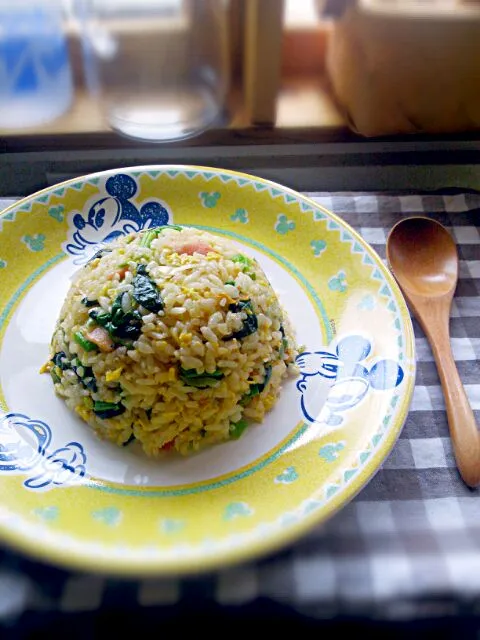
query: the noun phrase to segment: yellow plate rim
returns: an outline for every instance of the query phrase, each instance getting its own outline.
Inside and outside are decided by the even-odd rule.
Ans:
[[[412,353],[411,373],[408,378],[408,387],[402,394],[402,406],[382,443],[364,465],[361,473],[352,480],[333,498],[320,509],[302,517],[301,521],[279,529],[262,539],[251,540],[241,548],[225,549],[205,558],[195,557],[164,559],[145,559],[109,557],[99,558],[80,553],[75,555],[71,550],[58,548],[44,540],[40,541],[25,535],[20,537],[17,531],[5,524],[0,524],[0,540],[14,549],[39,560],[59,565],[64,568],[118,576],[139,577],[192,575],[225,568],[271,554],[292,543],[315,527],[325,522],[347,505],[374,477],[396,443],[406,420],[413,395],[416,371],[415,340],[412,323],[406,302],[394,278],[377,253],[361,235],[340,217],[307,196],[281,184],[264,178],[238,171],[199,165],[167,164],[154,164],[122,167],[87,174],[66,180],[38,191],[15,202],[0,212],[0,219],[12,211],[37,199],[41,196],[72,184],[114,174],[148,171],[175,171],[212,172],[220,175],[225,174],[250,181],[259,182],[288,194],[316,209],[320,210],[337,223],[365,248],[374,255],[377,266],[388,283],[401,310],[406,348]]]

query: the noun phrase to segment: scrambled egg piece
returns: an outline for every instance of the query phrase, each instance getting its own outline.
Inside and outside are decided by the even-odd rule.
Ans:
[[[75,409],[76,412],[84,421],[88,421],[90,417],[90,412],[86,407],[81,405],[77,405]]]
[[[46,373],[51,371],[53,364],[54,363],[50,360],[43,365],[42,366],[39,371],[40,374]]]
[[[175,367],[170,367],[168,371],[163,372],[156,374],[156,378],[159,383],[168,382],[173,382],[177,380],[178,376],[177,371]]]
[[[120,377],[124,367],[120,367],[114,370],[107,371],[105,377],[107,383],[112,382],[119,380]]]
[[[192,334],[188,332],[184,332],[186,333],[181,333],[179,337],[178,338],[178,342],[179,342],[181,346],[187,346],[191,343],[192,339]]]

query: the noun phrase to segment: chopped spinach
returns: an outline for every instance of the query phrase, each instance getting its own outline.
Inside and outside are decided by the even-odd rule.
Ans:
[[[241,300],[237,303],[233,303],[229,305],[229,310],[232,312],[236,313],[244,311],[248,312],[253,313],[253,310],[251,302],[248,298],[247,300]]]
[[[254,397],[260,393],[259,388],[259,384],[254,383],[252,384],[251,384],[248,392],[244,394],[240,400],[240,405],[244,406],[248,405],[252,399]]]
[[[135,310],[124,311],[125,304],[121,303],[131,302],[131,299],[126,301],[125,296],[130,298],[130,294],[125,291],[116,296],[109,312],[105,311],[100,307],[89,310],[89,320],[106,329],[111,337],[118,343],[122,344],[126,341],[131,342],[137,340],[141,333],[143,321],[139,312]],[[149,311],[157,312],[163,308],[163,302],[155,284],[148,276],[145,265],[139,265],[135,276],[133,298]],[[88,342],[80,333],[74,338],[86,351]],[[81,337],[84,342],[80,343]]]
[[[168,228],[180,231],[182,230],[182,227],[178,225],[166,225],[162,225],[145,231],[138,246],[149,248],[153,240],[160,235],[163,230]]]
[[[93,351],[98,350],[98,346],[94,343],[89,340],[79,331],[76,331],[73,336],[75,342],[82,348],[86,351],[89,352]]]
[[[83,386],[87,389],[93,393],[96,393],[98,389],[95,377],[91,376],[93,377],[84,377],[81,381]]]
[[[231,280],[230,280],[226,282],[225,281],[225,285],[230,285],[235,286],[235,281]]]
[[[260,390],[260,394],[265,389],[269,382],[271,378],[272,372],[272,366],[270,365],[265,365],[265,376],[264,381],[260,386],[259,384]]]
[[[64,352],[57,352],[52,359],[55,366],[50,373],[54,383],[60,382],[60,378],[58,374],[54,369],[57,368],[63,371],[70,369],[73,370],[83,387],[93,392],[97,392],[96,380],[92,368],[82,364],[78,357],[74,357],[70,362]],[[81,366],[83,369],[83,376],[80,376],[78,370]]]
[[[272,373],[272,369],[271,365],[265,365],[265,377],[263,383],[255,383],[251,384],[248,392],[241,397],[240,404],[245,407],[250,402],[252,398],[258,395],[264,391],[268,384],[271,378]]]
[[[57,366],[62,370],[66,370],[70,368],[71,368],[70,362],[69,361],[64,351],[61,352],[58,352],[53,356],[52,361],[53,362],[55,366]]]
[[[157,233],[153,230],[148,230],[143,234],[141,239],[139,243],[139,246],[149,248],[151,244],[152,241],[157,237]]]
[[[87,308],[99,306],[97,305],[99,304],[97,300],[89,300],[88,297],[84,297],[81,301],[83,305],[85,305]]]
[[[282,342],[283,348],[285,351],[288,347],[288,341],[286,337],[285,331],[283,325],[280,325],[280,332],[282,335]]]
[[[164,308],[164,304],[156,284],[148,277],[146,266],[141,264],[137,269],[137,274],[133,281],[133,296],[136,301],[146,309],[154,313],[157,313]]]
[[[93,392],[97,392],[97,386],[95,377],[92,368],[87,366],[83,365],[77,357],[72,360],[71,366],[76,375],[83,387]],[[78,370],[81,366],[84,371],[82,377],[79,373]]]
[[[255,273],[250,271],[250,269],[253,265],[253,261],[249,258],[241,254],[237,254],[231,258],[232,262],[238,263],[242,265],[242,271],[247,275],[253,280],[255,281],[257,277]]]
[[[248,426],[248,422],[243,419],[236,422],[232,422],[229,429],[230,437],[234,439],[239,439]]]
[[[115,325],[120,324],[124,314],[122,303],[124,296],[128,296],[128,293],[121,292],[117,297],[112,304],[110,313],[111,317],[111,322]]]
[[[240,330],[233,333],[229,336],[224,336],[223,340],[237,339],[241,339],[256,332],[258,328],[258,323],[256,315],[247,315],[247,318],[243,322],[243,326]]]
[[[141,333],[142,326],[143,322],[140,314],[136,311],[129,311],[121,317],[119,324],[113,326],[111,332],[112,336],[125,340],[137,340]]]
[[[250,267],[252,265],[252,261],[247,257],[242,254],[237,254],[231,258],[232,262],[236,262],[241,264],[246,267]]]
[[[194,369],[181,369],[181,374],[188,378],[196,378],[200,377],[207,376],[218,379],[218,380],[223,378],[225,374],[218,369],[212,373],[199,373]]]
[[[107,419],[115,417],[120,415],[124,413],[127,409],[120,403],[112,403],[100,401],[95,401],[93,408],[94,413],[101,419]]]
[[[195,369],[186,370],[181,367],[179,376],[182,381],[188,386],[199,388],[203,388],[214,387],[220,380],[224,378],[224,373],[218,370],[210,374],[205,372],[201,373],[197,373]]]
[[[101,307],[97,309],[93,309],[89,311],[89,317],[96,322],[100,326],[106,327],[111,320],[111,314],[102,310]]]
[[[132,310],[125,313],[122,307],[122,297],[129,294],[123,293],[118,295],[112,305],[111,312],[105,312],[99,309],[92,309],[89,313],[89,317],[107,330],[112,338],[117,338],[131,340],[136,340],[140,336],[142,325],[142,319],[138,311]]]
[[[241,329],[233,333],[222,338],[225,341],[233,339],[241,339],[256,332],[258,328],[258,321],[254,311],[250,300],[244,300],[229,305],[229,310],[234,313],[245,312],[247,317],[243,321],[243,325]]]

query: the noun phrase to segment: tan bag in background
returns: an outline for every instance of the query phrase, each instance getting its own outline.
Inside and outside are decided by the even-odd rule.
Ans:
[[[327,54],[327,70],[336,98],[353,130],[366,136],[421,132],[444,133],[480,129],[480,4],[474,2],[458,4],[452,0],[410,1],[359,0],[356,4],[347,8],[341,17],[335,22]]]

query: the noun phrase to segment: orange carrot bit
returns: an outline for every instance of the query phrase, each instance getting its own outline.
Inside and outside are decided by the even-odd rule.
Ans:
[[[86,335],[86,338],[91,342],[97,345],[102,352],[112,352],[114,349],[114,343],[111,338],[107,330],[103,327],[98,326],[89,331]]]
[[[106,279],[111,280],[118,274],[120,281],[122,281],[125,277],[129,269],[128,266],[120,269],[108,275]]]
[[[161,448],[162,451],[169,451],[174,447],[175,439],[172,440],[164,444]]]

